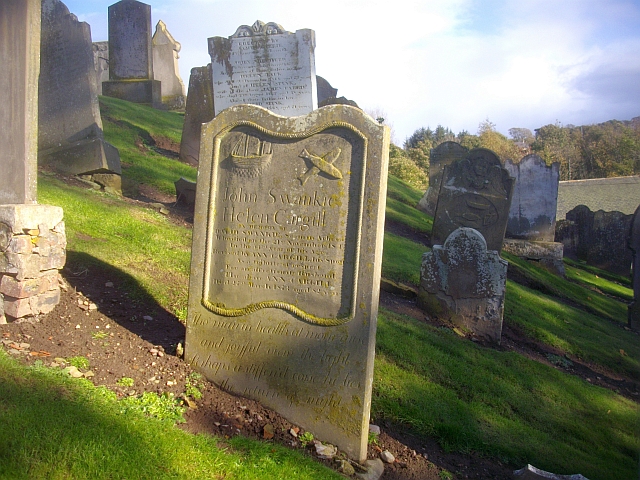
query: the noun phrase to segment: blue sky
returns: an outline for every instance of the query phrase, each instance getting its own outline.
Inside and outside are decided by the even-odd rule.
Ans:
[[[457,132],[463,129],[476,134],[479,123],[489,118],[503,134],[513,127],[536,128],[551,123],[578,125],[596,123],[612,119],[627,120],[640,115],[640,0],[373,0],[325,0],[321,2],[238,0],[150,0],[153,26],[162,19],[174,38],[182,44],[179,63],[183,80],[187,85],[190,69],[210,62],[207,50],[207,37],[232,35],[240,24],[253,24],[257,20],[277,22],[290,31],[311,27],[316,33],[316,71],[338,89],[338,95],[354,100],[365,110],[385,117],[392,126],[396,143],[400,144],[418,128],[441,124]],[[94,41],[107,40],[107,8],[114,1],[92,0],[69,0],[64,2],[79,19],[90,24]]]

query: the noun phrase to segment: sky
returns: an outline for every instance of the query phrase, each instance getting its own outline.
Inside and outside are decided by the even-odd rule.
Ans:
[[[315,64],[317,74],[329,81],[337,91],[392,127],[392,140],[399,145],[418,128],[442,125],[457,133],[463,130],[476,134],[481,121],[490,120],[503,135],[512,127],[535,129],[548,124],[586,125],[614,119],[629,120],[640,115],[640,0],[324,0],[320,2],[285,0],[149,0],[152,10],[152,27],[161,19],[171,34],[182,45],[179,62],[182,79],[187,86],[191,68],[211,63],[206,40],[212,36],[230,37],[240,25],[252,25],[256,20],[279,23],[288,32],[310,27],[316,34]],[[108,7],[114,0],[66,0],[65,5],[81,20],[90,23],[93,41],[108,40]]]

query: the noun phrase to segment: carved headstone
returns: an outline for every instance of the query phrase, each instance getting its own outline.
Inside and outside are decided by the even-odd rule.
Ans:
[[[100,173],[121,174],[120,156],[117,149],[104,141],[101,118],[98,102],[90,26],[78,20],[60,0],[42,0],[42,35],[40,64],[38,136],[39,160],[40,164],[49,164],[58,170],[69,174]]]
[[[640,205],[636,210],[634,214],[629,234],[628,246],[632,253],[633,262],[632,271],[632,282],[634,293],[634,301],[628,306],[628,314],[629,326],[636,331],[640,331]]]
[[[486,149],[473,149],[464,158],[444,167],[434,221],[432,237],[434,245],[442,245],[451,232],[460,227],[468,227],[476,229],[484,236],[489,250],[501,251],[509,211],[514,181],[502,166],[496,154]]]
[[[161,82],[162,103],[170,109],[180,109],[185,107],[185,87],[179,72],[178,62],[181,46],[168,31],[165,23],[161,20],[157,23],[155,33],[152,39],[153,63],[153,71],[154,79]]]
[[[418,204],[417,208],[432,216],[436,215],[435,214],[438,196],[440,189],[444,167],[464,158],[468,155],[470,151],[456,142],[448,141],[439,145],[430,151],[429,178],[429,186],[423,197]]]
[[[224,389],[258,400],[311,432],[321,440],[332,443],[359,461],[366,458],[381,260],[389,142],[389,131],[356,108],[332,105],[298,118],[285,118],[253,105],[238,105],[224,111],[203,127],[195,212],[185,356],[190,364]]]
[[[315,70],[315,31],[308,29],[298,30],[294,33],[287,32],[279,25],[272,22],[266,24],[257,20],[251,27],[243,24],[230,38],[216,37],[208,39],[212,66],[215,113],[217,114],[229,106],[240,104],[252,104],[262,106],[282,116],[297,116],[309,113],[317,108],[317,90]]]
[[[137,103],[149,104],[156,107],[161,105],[161,86],[159,81],[153,79],[153,61],[151,31],[151,6],[135,0],[122,0],[108,7],[109,53],[109,82],[103,82],[103,95],[118,98]]]
[[[632,257],[631,251],[627,248],[628,236],[631,226],[633,215],[626,215],[618,211],[606,212],[600,210],[593,212],[583,204],[566,213],[566,220],[558,223],[556,231],[556,241],[564,244],[564,255],[570,258],[582,260],[588,264],[621,275],[629,275]]]
[[[202,124],[211,121],[214,116],[211,65],[201,67],[194,67],[191,71],[189,82],[189,87],[185,110],[185,116],[182,133],[180,148],[180,158],[183,162],[195,165],[199,162],[200,139]]]
[[[447,319],[478,336],[500,343],[504,305],[507,265],[506,260],[502,259],[497,251],[488,251],[484,237],[476,229],[461,227],[451,233],[443,245],[435,245],[432,251],[423,254],[421,273],[421,283],[417,300],[423,309],[440,318]]]

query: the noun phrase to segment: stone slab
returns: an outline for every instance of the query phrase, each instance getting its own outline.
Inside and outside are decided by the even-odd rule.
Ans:
[[[151,6],[135,0],[122,0],[108,7],[109,70],[109,77],[111,81],[132,79],[145,80],[153,80],[153,74]]]
[[[538,155],[527,155],[517,163],[507,160],[504,167],[515,180],[513,194],[506,231],[506,237],[510,238],[536,241],[553,242],[555,234],[556,215],[559,178],[559,162],[548,165]]]
[[[259,401],[312,433],[321,441],[331,443],[359,461],[366,459],[385,206],[389,140],[389,130],[356,108],[345,106],[327,106],[300,118],[280,117],[260,107],[239,104],[224,111],[203,127],[195,210],[185,358],[195,368],[224,389]]]
[[[628,306],[628,314],[629,326],[636,331],[640,331],[640,207],[639,205],[633,216],[629,233],[628,242],[628,246],[632,253],[632,283],[634,294],[634,301]]]
[[[166,25],[161,19],[157,24],[152,40],[153,64],[153,71],[154,79],[161,82],[162,103],[169,108],[174,109],[185,108],[185,86],[180,75],[178,63],[179,55],[181,48],[181,44],[175,40],[171,34],[167,29]]]
[[[467,227],[475,229],[483,235],[486,241],[488,250],[501,251],[512,197],[514,180],[502,166],[498,156],[490,150],[479,148],[470,151],[465,157],[445,166],[439,192],[432,232],[433,245],[442,245],[451,233],[459,227]]]
[[[278,24],[271,22],[266,24],[257,20],[252,26],[242,25],[230,38],[218,37],[209,38],[209,51],[211,58],[215,111],[216,115],[229,106],[240,104],[251,104],[261,106],[283,116],[295,116],[307,114],[317,108],[317,90],[314,53],[315,45],[315,31],[308,29],[298,30],[294,33],[287,32]]]
[[[194,67],[191,71],[189,82],[189,87],[185,110],[185,116],[182,133],[180,148],[180,157],[181,161],[192,164],[197,164],[199,160],[200,143],[200,139],[202,124],[211,121],[215,115],[214,110],[213,81],[211,69],[211,64],[203,67]]]
[[[0,91],[0,161],[3,170],[0,176],[0,204],[34,204],[37,200],[38,81],[40,66],[41,6],[40,0],[1,0],[0,5]]]
[[[503,251],[510,253],[524,259],[537,261],[551,271],[564,277],[565,271],[563,259],[564,251],[564,244],[557,242],[544,242],[505,238],[503,244]]]
[[[52,230],[63,220],[63,209],[57,206],[41,205],[18,204],[14,205],[0,205],[0,222],[6,224],[14,234],[22,234],[26,230],[37,230],[40,225],[45,225],[48,229]]]
[[[40,159],[40,163],[44,165],[50,165],[58,171],[72,175],[89,174],[96,172],[121,174],[121,162],[117,148],[100,138],[93,139],[77,142],[61,147],[39,152]]]
[[[103,95],[128,101],[135,103],[145,104],[156,108],[161,106],[161,85],[159,81],[155,80],[138,80],[116,81],[111,80],[102,84]]]

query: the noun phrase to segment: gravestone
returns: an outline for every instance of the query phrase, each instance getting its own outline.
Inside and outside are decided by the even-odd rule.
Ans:
[[[556,229],[556,241],[564,244],[564,255],[571,259],[584,261],[588,264],[620,275],[629,275],[632,257],[631,251],[627,248],[628,236],[634,215],[626,215],[618,211],[608,212],[600,210],[593,212],[583,204],[566,213],[566,220],[559,222]]]
[[[192,366],[224,389],[259,401],[314,434],[318,439],[338,446],[352,458],[362,461],[366,458],[381,261],[388,160],[389,131],[361,111],[350,106],[330,106],[296,118],[281,117],[254,105],[238,105],[225,110],[203,127],[195,211],[185,357]]]
[[[634,214],[629,233],[629,237],[628,244],[629,248],[632,252],[633,263],[632,270],[632,282],[634,294],[634,299],[628,308],[628,316],[629,326],[636,331],[640,331],[640,207],[639,205]]]
[[[118,149],[104,141],[101,116],[99,109],[90,26],[78,20],[60,0],[42,0],[42,22],[39,88],[38,135],[39,163],[53,166],[56,170],[71,174],[101,173],[122,174]]]
[[[460,227],[467,227],[476,229],[484,236],[489,250],[501,251],[512,195],[514,180],[502,166],[496,154],[486,149],[473,149],[466,156],[444,167],[432,232],[433,245],[442,245],[452,231]]]
[[[157,23],[155,33],[152,39],[153,65],[153,71],[154,79],[161,82],[162,103],[170,109],[181,109],[185,107],[185,86],[180,76],[178,64],[179,54],[181,47],[180,43],[176,41],[167,29],[166,24],[161,20]]]
[[[93,42],[94,66],[97,85],[96,83],[97,94],[102,96],[102,83],[109,80],[109,62],[108,41],[102,41],[100,42]]]
[[[422,255],[421,280],[418,296],[418,302],[423,309],[441,319],[445,319],[477,336],[500,343],[504,305],[507,266],[507,262],[499,256],[499,252],[487,250],[487,244],[481,233],[472,228],[460,227],[450,234],[443,245],[434,245],[433,250]]]
[[[317,95],[317,101],[318,105],[330,99],[336,98],[337,96],[338,89],[332,87],[328,81],[322,77],[316,75]]]
[[[215,115],[214,110],[213,98],[211,64],[203,67],[195,67],[191,70],[189,82],[189,87],[185,109],[185,117],[183,125],[180,148],[180,157],[181,161],[197,166],[199,159],[201,127],[203,123],[211,121]]]
[[[429,187],[416,207],[431,216],[435,215],[436,208],[444,167],[464,158],[468,155],[469,151],[457,142],[448,141],[442,143],[430,151],[429,179]]]
[[[38,80],[40,68],[41,0],[3,0],[0,4],[0,72],[0,139],[0,157],[4,171],[0,177],[0,323],[32,317],[48,312],[59,302],[58,270],[64,266],[66,246],[62,208],[37,204]]]
[[[266,24],[257,20],[251,27],[244,25],[239,27],[230,38],[214,37],[208,39],[212,68],[215,115],[230,106],[240,104],[252,104],[262,106],[282,116],[295,116],[307,114],[317,108],[317,88],[315,70],[315,31],[308,29],[298,30],[294,33],[287,32],[278,24],[271,22]]]
[[[122,0],[108,7],[109,53],[109,82],[103,82],[103,95],[118,98],[136,103],[144,103],[158,108],[161,104],[161,85],[159,81],[153,79],[153,60],[151,38],[151,6],[135,0]]]
[[[563,253],[563,244],[554,242],[556,221],[557,199],[559,179],[559,162],[548,166],[538,155],[527,155],[518,163],[507,160],[504,166],[511,176],[515,178],[515,183],[503,247],[505,251],[526,259],[538,261],[554,272],[564,275]]]

